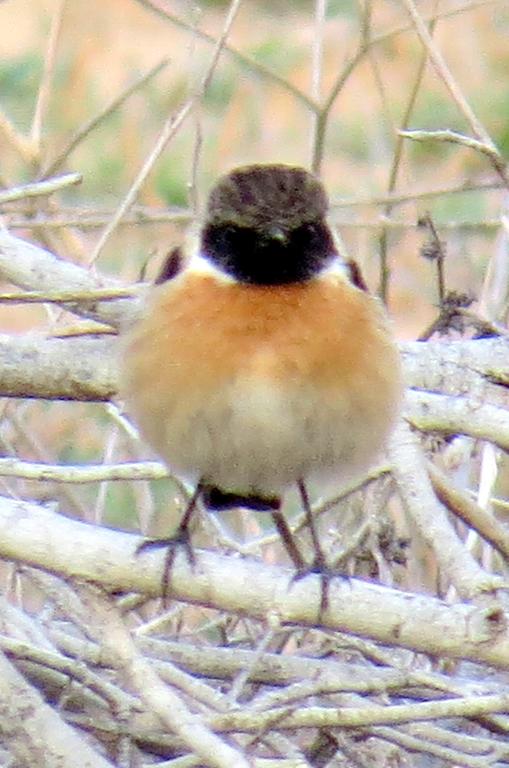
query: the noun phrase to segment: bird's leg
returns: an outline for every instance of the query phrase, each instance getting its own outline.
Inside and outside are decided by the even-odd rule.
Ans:
[[[295,566],[298,572],[302,572],[306,568],[306,564],[296,544],[292,533],[280,509],[276,509],[271,512],[273,521],[276,527],[282,542],[287,552]]]
[[[306,518],[306,522],[309,529],[314,550],[315,555],[313,563],[313,568],[318,571],[326,570],[327,566],[326,559],[321,546],[312,511],[309,496],[303,480],[298,480],[298,487],[302,503]]]
[[[320,574],[321,580],[321,594],[319,616],[321,617],[328,607],[328,592],[329,584],[333,575],[327,564],[326,558],[320,543],[318,534],[312,512],[309,496],[303,480],[301,479],[297,484],[310,533],[315,555],[312,563],[310,567],[304,566],[300,571],[296,578],[300,578],[308,573],[313,572]]]
[[[172,537],[162,538],[150,538],[146,539],[137,546],[136,553],[139,554],[144,550],[164,547],[167,549],[164,562],[162,581],[162,592],[163,602],[166,602],[170,589],[170,585],[171,573],[176,554],[177,548],[180,544],[184,547],[185,553],[190,566],[194,567],[196,560],[194,552],[191,545],[189,529],[189,525],[198,500],[203,489],[203,484],[199,481],[187,505],[176,532]]]

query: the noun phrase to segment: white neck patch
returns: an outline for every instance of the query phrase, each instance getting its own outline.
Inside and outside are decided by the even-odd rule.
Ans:
[[[211,276],[219,281],[230,284],[238,282],[234,277],[229,275],[218,267],[209,259],[204,256],[197,247],[191,255],[186,267],[186,271],[202,276]]]

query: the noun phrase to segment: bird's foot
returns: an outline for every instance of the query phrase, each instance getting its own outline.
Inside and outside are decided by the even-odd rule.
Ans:
[[[194,568],[196,561],[196,557],[193,549],[191,543],[189,531],[187,527],[179,526],[174,536],[166,538],[147,538],[138,545],[136,549],[136,556],[147,550],[155,549],[166,548],[161,585],[163,604],[167,605],[171,584],[171,575],[173,568],[176,555],[179,548],[183,547],[185,555],[190,567]]]
[[[333,579],[338,577],[342,577],[342,574],[334,570],[328,565],[322,552],[320,551],[309,565],[301,566],[296,572],[292,579],[292,584],[311,574],[320,576],[320,602],[318,614],[318,621],[320,624],[329,606],[329,586]]]

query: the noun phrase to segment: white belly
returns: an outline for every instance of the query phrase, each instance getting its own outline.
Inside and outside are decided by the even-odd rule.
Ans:
[[[186,419],[166,418],[158,442],[161,455],[175,471],[195,481],[202,479],[227,491],[268,495],[278,494],[301,479],[318,478],[343,480],[355,474],[368,464],[379,449],[388,428],[389,416],[365,411],[365,419],[360,423],[354,412],[363,405],[338,397],[329,404],[301,386],[295,390],[257,381],[238,382],[216,396]]]

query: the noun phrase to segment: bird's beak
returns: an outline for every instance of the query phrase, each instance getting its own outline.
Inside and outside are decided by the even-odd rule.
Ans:
[[[284,245],[288,240],[288,236],[285,230],[277,225],[273,225],[268,229],[266,233],[267,239],[278,242]]]

